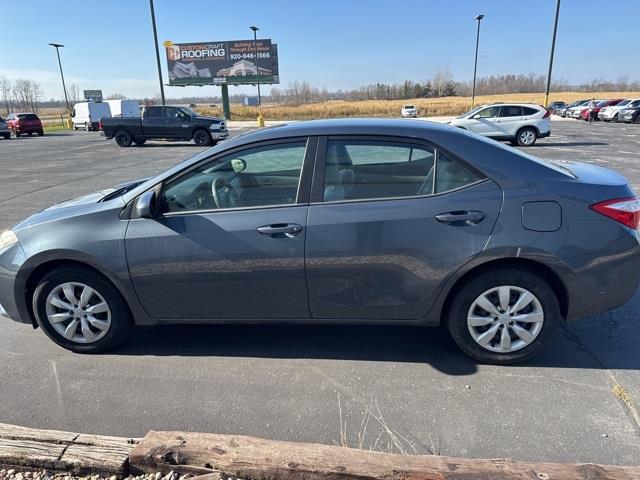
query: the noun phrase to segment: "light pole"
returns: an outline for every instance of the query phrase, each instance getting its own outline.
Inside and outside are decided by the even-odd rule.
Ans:
[[[258,107],[260,110],[261,104],[261,98],[259,76],[258,58],[257,35],[257,31],[260,29],[256,26],[252,26],[249,28],[253,31],[254,37],[254,48],[255,54],[256,80],[258,96]]]
[[[471,108],[474,108],[475,104],[475,99],[476,77],[477,69],[478,51],[479,45],[480,25],[481,21],[484,17],[484,14],[480,14],[475,17],[477,21],[477,33],[475,53],[474,68],[473,80],[472,89],[472,103]]]
[[[155,48],[157,65],[159,81],[162,105],[165,105],[165,99],[164,90],[160,60],[160,57],[158,45],[157,32],[153,0],[149,0],[150,2],[150,6],[152,23],[154,40],[154,46]]]
[[[552,42],[549,63],[545,94],[544,103],[544,107],[548,106],[551,79],[554,54],[556,39],[557,29],[559,16],[560,6],[560,0],[557,0],[556,7],[554,26],[552,38]]]
[[[64,47],[64,45],[56,43],[50,43],[48,44],[56,49],[56,50],[62,82],[65,99],[66,107],[67,111],[67,115],[69,115],[70,111],[69,104],[66,87],[63,73],[59,51],[59,48]]]

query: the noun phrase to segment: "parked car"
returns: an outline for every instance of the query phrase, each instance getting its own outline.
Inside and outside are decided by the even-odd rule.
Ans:
[[[107,118],[111,117],[111,112],[109,104],[105,102],[81,102],[74,105],[71,115],[74,129],[75,130],[82,128],[88,131],[99,130],[99,121],[103,118]]]
[[[417,110],[415,106],[413,105],[404,105],[401,110],[401,117],[404,118],[416,118],[417,116]]]
[[[626,123],[640,123],[640,105],[635,107],[629,107],[624,109],[619,112],[619,121]]]
[[[620,103],[624,99],[613,99],[609,100],[601,100],[596,103],[595,107],[591,113],[589,108],[583,109],[580,113],[581,118],[586,121],[590,120],[589,119],[589,114],[593,115],[593,119],[596,120],[598,119],[598,114],[602,108],[610,106],[614,106]]]
[[[11,134],[10,130],[5,121],[1,116],[0,119],[0,136],[7,140],[10,139],[10,134]]]
[[[569,107],[565,112],[564,117],[567,118],[575,118],[579,115],[579,111],[580,111],[584,108],[586,108],[590,101],[591,100],[584,100],[579,102],[578,102],[574,105]]]
[[[119,99],[115,100],[107,100],[106,102],[110,108],[111,117],[140,117],[140,108],[139,103],[135,100],[128,100]]]
[[[567,112],[569,109],[574,107],[588,100],[578,100],[564,107],[560,107],[556,109],[555,113],[563,118],[566,117]]]
[[[544,138],[549,136],[551,132],[550,114],[548,110],[538,105],[532,104],[493,104],[479,107],[464,114],[448,123],[452,126],[462,128],[498,140],[510,140],[514,145],[529,146],[534,144],[538,138]]]
[[[620,102],[616,105],[602,108],[598,114],[598,119],[605,121],[618,121],[618,117],[621,110],[625,108],[634,108],[640,105],[640,99],[625,99]]]
[[[561,101],[554,101],[549,104],[547,108],[552,114],[557,114],[557,111],[561,109],[566,107],[567,105],[565,102]]]
[[[41,136],[44,134],[43,126],[41,121],[37,115],[33,113],[12,113],[7,116],[6,121],[7,125],[17,138],[24,134],[31,136],[34,132]]]
[[[141,146],[149,139],[188,140],[192,140],[198,145],[212,145],[228,137],[225,120],[221,118],[200,116],[186,107],[164,106],[147,106],[142,113],[142,117],[132,118],[103,118],[99,127],[107,139],[114,138],[117,144],[122,147],[127,147],[134,143]]]
[[[58,345],[77,352],[99,352],[114,346],[127,336],[130,326],[175,323],[341,323],[446,326],[459,348],[478,361],[508,364],[528,358],[548,343],[560,323],[604,312],[628,302],[640,284],[640,202],[623,176],[599,166],[575,162],[559,164],[543,161],[461,129],[419,121],[374,119],[346,119],[302,122],[255,131],[206,150],[152,178],[58,204],[36,214],[0,235],[0,314],[39,327]]]

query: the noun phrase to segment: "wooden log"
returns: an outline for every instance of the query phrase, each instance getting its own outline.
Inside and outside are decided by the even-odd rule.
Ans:
[[[27,440],[20,440],[0,438],[0,465],[13,466],[23,466],[31,468],[41,468],[54,469],[58,460],[62,455],[66,446],[60,444]]]
[[[60,459],[56,464],[56,469],[77,474],[103,474],[108,476],[115,475],[123,477],[127,475],[128,471],[128,457],[133,445],[129,445],[125,447],[103,446],[71,444],[66,449]]]
[[[48,430],[36,429],[0,423],[0,438],[18,440],[29,440],[54,443],[71,443],[79,435],[76,433],[53,430]]]
[[[382,453],[322,445],[273,441],[244,436],[175,432],[157,432],[151,431],[131,452],[129,459],[131,473],[173,472],[203,475],[219,471],[226,475],[251,480],[332,480],[344,479],[363,480],[544,480],[640,480],[640,467],[605,466],[590,464],[575,465],[521,462],[498,459],[465,459],[437,456],[417,456]]]

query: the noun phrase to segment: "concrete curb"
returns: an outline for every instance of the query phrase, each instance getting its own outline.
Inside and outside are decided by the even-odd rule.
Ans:
[[[142,439],[132,439],[79,434],[68,432],[32,429],[0,423],[0,466],[22,469],[47,469],[67,472],[71,474],[104,474],[125,477],[131,474],[156,473],[173,473],[196,475],[206,479],[234,477],[249,480],[335,480],[339,479],[364,480],[451,480],[455,479],[530,480],[595,480],[602,479],[631,480],[640,478],[640,467],[630,467],[583,464],[579,465],[519,462],[500,459],[467,459],[436,456],[419,456],[391,454],[324,445],[275,441],[243,436],[180,432],[150,432]]]

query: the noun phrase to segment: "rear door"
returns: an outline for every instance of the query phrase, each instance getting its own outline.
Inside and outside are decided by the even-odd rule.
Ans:
[[[514,136],[518,129],[522,126],[523,116],[523,110],[521,106],[515,105],[501,105],[500,110],[499,117],[494,120],[498,131],[498,135],[505,136]]]
[[[418,320],[428,313],[439,287],[446,278],[482,251],[492,230],[501,207],[503,193],[496,184],[462,161],[428,143],[407,139],[371,137],[331,137],[321,142],[314,177],[312,198],[307,221],[305,261],[311,314],[318,319]]]
[[[144,133],[146,137],[162,138],[166,138],[165,129],[165,107],[152,107],[145,109],[143,116],[142,123]]]

